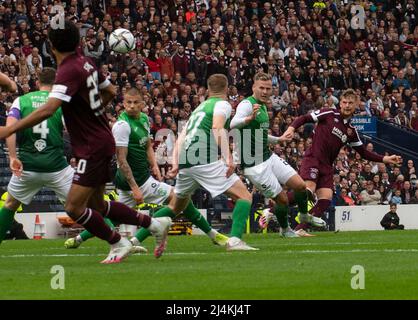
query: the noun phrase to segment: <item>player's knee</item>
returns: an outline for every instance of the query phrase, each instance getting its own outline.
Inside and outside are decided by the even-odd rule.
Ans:
[[[302,192],[307,190],[307,186],[305,182],[302,179],[296,186],[295,190],[299,192]]]
[[[85,208],[81,209],[77,206],[74,205],[70,203],[66,203],[64,207],[64,209],[68,216],[74,220],[76,220],[83,214],[84,210],[84,209]]]
[[[299,177],[293,181],[293,185],[291,187],[294,191],[298,192],[302,192],[306,191],[307,187],[307,185],[303,179]]]
[[[282,205],[288,205],[288,198],[286,192],[282,191],[276,196],[275,201],[276,203]]]
[[[21,203],[16,199],[9,194],[5,202],[4,207],[8,209],[8,210],[17,211]]]
[[[248,191],[238,196],[238,199],[242,200],[246,200],[247,201],[252,202],[252,196]]]
[[[88,206],[91,208],[103,214],[105,214],[108,210],[108,206],[110,205],[110,201],[104,201],[103,199],[103,201],[96,203],[92,206]]]

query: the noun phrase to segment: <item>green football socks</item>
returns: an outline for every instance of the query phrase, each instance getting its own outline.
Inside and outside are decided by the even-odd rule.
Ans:
[[[241,238],[245,230],[247,219],[249,215],[251,208],[251,202],[246,200],[240,199],[238,200],[237,200],[233,211],[232,218],[233,220],[232,225],[231,236],[234,237]]]
[[[288,227],[289,226],[288,219],[288,206],[286,205],[280,204],[276,204],[274,207],[274,213],[277,218],[279,225],[284,229]]]
[[[5,237],[7,232],[11,226],[13,222],[15,213],[15,211],[10,210],[4,207],[3,206],[0,210],[0,244],[4,239]]]

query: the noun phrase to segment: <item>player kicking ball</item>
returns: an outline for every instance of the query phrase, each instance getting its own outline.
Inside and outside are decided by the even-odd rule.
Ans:
[[[252,197],[243,183],[234,172],[235,166],[229,146],[226,128],[233,107],[227,102],[228,78],[222,74],[215,74],[210,76],[207,82],[208,86],[209,97],[195,109],[178,139],[173,155],[173,166],[168,175],[172,177],[177,176],[173,199],[168,206],[156,211],[157,216],[173,216],[178,214],[186,208],[190,201],[190,197],[199,186],[204,187],[214,197],[220,194],[224,193],[236,201],[232,217],[233,221],[232,225],[231,236],[227,242],[226,247],[227,251],[244,250],[259,250],[246,244],[241,238],[245,230],[246,221],[251,209]],[[218,149],[221,149],[221,160],[218,156]]]
[[[115,144],[113,136],[104,114],[104,107],[112,100],[116,93],[111,83],[100,74],[92,61],[81,54],[79,46],[80,40],[79,31],[75,24],[67,20],[62,28],[52,28],[47,32],[52,52],[57,62],[58,67],[54,84],[46,102],[29,115],[6,127],[0,127],[0,138],[6,138],[20,130],[31,128],[39,124],[42,129],[44,121],[52,116],[61,106],[66,125],[70,136],[73,153],[78,163],[65,204],[65,210],[70,217],[100,239],[107,241],[111,247],[109,254],[102,263],[119,263],[132,252],[132,245],[129,240],[122,237],[105,223],[104,217],[124,224],[139,225],[149,229],[156,238],[156,247],[154,253],[156,257],[161,256],[172,220],[167,217],[155,219],[137,212],[123,204],[116,202],[107,202],[103,200],[105,184],[111,180],[111,160],[115,152]]]
[[[116,142],[116,151],[118,166],[116,174],[115,183],[119,196],[119,201],[132,208],[141,203],[165,204],[172,202],[174,195],[174,188],[166,183],[160,182],[162,178],[155,156],[150,135],[150,126],[148,116],[141,112],[144,105],[142,97],[138,89],[132,88],[125,93],[123,103],[125,111],[122,112],[113,127],[112,132]],[[207,221],[194,206],[190,200],[183,212],[184,216],[209,236],[215,244],[225,246],[228,238],[210,227]],[[141,246],[142,242],[151,234],[147,229],[143,228],[131,239],[135,252],[146,252],[147,250]],[[68,239],[65,243],[65,248],[77,248],[85,241],[94,236],[89,231],[84,231],[76,237]],[[151,172],[156,178],[152,177]]]
[[[353,89],[348,89],[341,94],[340,101],[340,110],[324,108],[296,118],[286,131],[280,138],[290,142],[294,138],[294,133],[298,128],[306,123],[317,123],[311,147],[306,150],[300,170],[300,175],[306,182],[307,188],[316,194],[318,200],[315,205],[310,211],[312,215],[319,218],[330,206],[333,194],[333,164],[343,146],[349,146],[359,153],[364,159],[375,162],[382,162],[386,164],[401,164],[402,160],[400,156],[395,155],[385,156],[372,152],[368,151],[361,141],[357,132],[356,128],[351,125],[350,121],[355,112],[359,102],[359,98]],[[295,228],[301,231],[302,235],[306,234],[305,230],[309,225],[303,221]]]
[[[253,95],[240,102],[237,108],[236,113],[231,122],[231,129],[239,129],[239,144],[241,165],[244,174],[259,191],[267,198],[272,199],[275,203],[274,212],[280,225],[280,234],[284,237],[293,238],[299,236],[289,227],[288,216],[289,207],[287,195],[281,186],[284,185],[295,191],[295,199],[298,205],[302,220],[313,224],[319,227],[323,227],[325,223],[322,219],[314,217],[307,213],[307,197],[306,184],[293,168],[284,160],[271,152],[269,147],[269,143],[278,143],[282,140],[280,138],[268,135],[269,123],[269,118],[266,105],[270,98],[272,93],[272,80],[270,75],[261,72],[256,74],[254,78],[253,91]],[[263,214],[259,221],[260,228],[266,228],[273,215],[269,210],[263,210]]]

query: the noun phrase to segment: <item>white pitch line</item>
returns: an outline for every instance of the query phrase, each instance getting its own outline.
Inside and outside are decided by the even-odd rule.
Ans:
[[[328,246],[335,246],[342,245],[340,246],[351,245],[384,245],[393,244],[393,242],[337,242],[333,242],[325,243],[321,242],[315,243],[299,243],[297,239],[278,239],[278,241],[272,241],[267,244],[263,244],[263,247],[282,246],[284,247],[289,246],[317,246],[321,247]],[[77,251],[86,250],[90,250],[103,249],[103,247],[90,247],[86,246],[86,247],[80,246],[82,247],[77,248]],[[49,250],[53,251],[58,250],[63,250],[63,247],[46,247],[41,250]],[[416,244],[416,242],[412,242],[409,244]],[[408,244],[408,242],[403,242],[403,244]],[[18,248],[13,250],[19,250]]]
[[[300,253],[314,253],[314,254],[318,253],[322,254],[323,253],[377,253],[381,252],[390,253],[395,253],[414,252],[418,252],[418,249],[380,249],[382,250],[376,249],[354,249],[352,250],[306,250],[296,251],[290,250],[280,253],[287,253],[291,254]]]
[[[328,246],[347,245],[380,245],[393,244],[393,242],[336,242],[322,243],[324,242],[318,243],[297,243],[298,240],[294,239],[296,240],[289,240],[288,242],[284,243],[279,243],[275,242],[270,245],[275,246]]]
[[[101,256],[106,256],[106,252],[101,254],[28,254],[6,255],[0,255],[0,258],[17,258],[36,257],[80,257]],[[205,255],[209,253],[207,253],[201,252],[203,253],[195,252],[175,252],[171,253],[165,253],[164,256],[167,255]],[[131,256],[143,256],[148,254],[134,254]]]
[[[278,254],[298,254],[302,253],[307,254],[313,254],[336,253],[377,253],[381,252],[390,253],[403,253],[407,252],[414,253],[418,253],[418,249],[360,249],[354,249],[352,250],[300,250],[302,251],[289,250],[281,252],[278,252]],[[6,255],[0,255],[0,258],[15,258],[38,257],[85,257],[100,256],[104,256],[107,254],[103,253],[104,254],[38,254],[40,255],[34,254]],[[198,252],[173,252],[163,254],[167,256],[184,255],[206,255],[210,253]],[[221,252],[219,253],[213,253],[223,255],[232,253]],[[142,256],[145,254],[134,254],[134,256]]]

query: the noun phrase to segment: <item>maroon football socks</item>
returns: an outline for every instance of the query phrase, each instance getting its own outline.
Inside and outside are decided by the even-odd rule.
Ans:
[[[98,212],[90,208],[86,208],[83,214],[75,221],[84,226],[86,230],[87,230],[92,234],[101,239],[106,241],[110,244],[114,244],[120,240],[121,236],[117,232],[112,230],[105,222],[103,216]]]
[[[319,199],[315,205],[310,211],[311,214],[316,217],[322,217],[322,215],[328,208],[331,204],[331,200],[325,199]]]
[[[135,210],[119,202],[111,201],[106,203],[108,203],[107,213],[106,211],[105,217],[110,219],[110,220],[124,224],[134,225],[139,226],[146,228],[150,227],[151,221],[151,217],[138,212]]]

